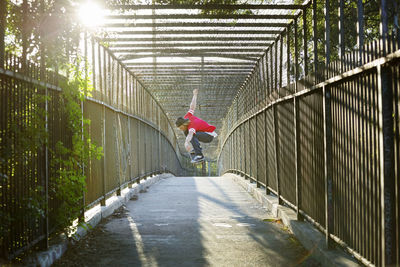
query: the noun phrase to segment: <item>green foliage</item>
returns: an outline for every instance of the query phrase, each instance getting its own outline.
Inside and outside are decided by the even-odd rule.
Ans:
[[[15,119],[8,122],[6,129],[0,129],[6,133],[0,136],[0,143],[2,148],[0,152],[0,186],[4,186],[6,190],[1,189],[0,194],[15,187],[15,179],[23,179],[24,175],[20,170],[30,170],[30,177],[39,177],[38,169],[32,169],[38,157],[42,156],[47,145],[49,149],[50,176],[49,181],[49,202],[58,204],[47,207],[45,189],[39,179],[34,181],[29,190],[29,195],[23,196],[16,195],[6,203],[0,203],[0,242],[8,234],[11,224],[17,221],[25,221],[27,217],[34,224],[46,216],[46,209],[58,224],[58,228],[62,230],[71,225],[73,220],[77,218],[84,206],[83,199],[83,194],[86,188],[84,167],[88,165],[90,159],[102,157],[102,148],[95,145],[92,141],[85,126],[89,125],[90,121],[82,117],[81,104],[90,93],[92,87],[88,81],[84,79],[81,60],[75,56],[75,68],[67,64],[71,61],[71,55],[78,54],[81,27],[76,17],[76,5],[85,0],[33,0],[13,1],[7,0],[6,33],[6,51],[10,53],[34,62],[40,62],[42,54],[38,51],[44,51],[46,66],[60,66],[59,70],[70,74],[71,80],[67,81],[61,81],[59,85],[63,90],[60,96],[60,104],[61,114],[66,114],[66,121],[68,128],[66,135],[71,136],[67,143],[58,141],[54,148],[50,148],[48,143],[49,139],[46,129],[46,119],[45,101],[52,99],[44,97],[44,88],[37,88],[33,95],[21,94],[26,98],[21,104],[21,110],[16,110],[10,103],[8,111],[12,113]],[[16,209],[3,208],[10,204]],[[20,95],[14,95],[15,99],[21,99]]]
[[[72,146],[62,143],[61,141],[57,142],[55,154],[57,157],[52,160],[52,167],[57,169],[57,175],[51,186],[56,194],[56,198],[62,204],[56,209],[54,214],[61,229],[72,225],[73,220],[77,219],[84,207],[83,198],[83,194],[86,189],[86,182],[85,167],[89,166],[89,161],[94,158],[99,159],[103,156],[102,148],[93,143],[85,126],[90,125],[90,120],[83,118],[82,115],[81,103],[85,102],[85,97],[88,96],[93,88],[89,82],[83,78],[82,71],[78,67],[71,68],[72,80],[61,83],[61,88],[63,88],[63,92],[62,96],[64,104],[63,108],[67,115],[68,129],[71,135]]]
[[[37,0],[26,0],[20,1],[16,4],[8,0],[6,24],[6,51],[26,58],[35,62],[39,62],[41,55],[38,51],[43,51],[43,47],[46,47],[46,65],[51,66],[68,62],[69,54],[78,48],[81,29],[75,15],[76,11],[75,5],[84,0],[69,1],[71,0],[49,0],[45,1]]]
[[[90,124],[89,120],[82,117],[81,104],[90,93],[92,87],[88,81],[83,78],[82,71],[74,67],[71,80],[62,82],[59,86],[64,89],[60,94],[60,114],[66,114],[64,123],[68,124],[66,133],[70,140],[65,144],[58,140],[54,150],[50,148],[49,135],[46,129],[46,117],[45,102],[54,100],[44,96],[44,88],[38,88],[30,95],[22,93],[25,97],[23,102],[18,103],[18,111],[10,101],[8,111],[12,113],[13,119],[9,119],[6,129],[1,129],[0,142],[1,147],[0,154],[0,198],[5,191],[8,201],[0,204],[0,243],[7,236],[13,223],[29,220],[34,225],[40,225],[40,221],[47,216],[47,209],[53,221],[57,222],[57,230],[63,231],[68,228],[84,208],[83,195],[86,188],[84,167],[88,165],[90,160],[95,158],[100,159],[102,155],[102,147],[97,146],[93,143],[85,126]],[[38,158],[43,156],[46,146],[49,147],[49,201],[52,205],[47,205],[44,181],[36,164]],[[11,190],[18,190],[21,183],[27,183],[28,188],[27,193],[13,194]],[[15,90],[13,99],[18,97],[21,91]],[[28,237],[22,235],[19,240],[24,240]],[[25,90],[33,90],[30,86]],[[28,174],[27,180],[23,181]]]
[[[6,193],[7,202],[0,202],[0,244],[2,244],[4,237],[8,236],[13,224],[25,221],[28,217],[34,225],[39,220],[44,217],[46,206],[43,186],[35,182],[37,186],[32,186],[32,182],[25,176],[31,176],[38,175],[37,162],[37,155],[43,155],[44,147],[47,143],[48,137],[45,127],[45,121],[46,113],[44,108],[44,104],[47,98],[43,94],[42,88],[22,87],[17,90],[11,90],[8,92],[11,99],[19,99],[18,104],[8,101],[4,101],[3,111],[7,113],[7,121],[2,125],[6,126],[0,130],[0,199]],[[30,189],[28,193],[14,193],[22,184]],[[28,236],[21,236],[19,240],[24,240]]]
[[[344,40],[345,52],[349,52],[357,48],[357,23],[358,19],[357,6],[357,1],[345,0],[344,3]],[[363,1],[364,17],[364,24],[365,44],[379,38],[379,24],[380,20],[379,9],[379,0],[367,0]],[[330,1],[329,13],[331,30],[330,35],[331,57],[331,61],[338,60],[339,42],[339,17],[338,15],[339,1]],[[317,31],[315,35],[317,39],[318,55],[318,62],[323,63],[325,59],[325,1],[317,1],[317,9],[316,13],[317,19]],[[309,56],[313,51],[312,37],[314,36],[313,27],[312,6],[308,10],[306,19],[307,23],[308,48]],[[302,48],[303,33],[302,31],[303,25],[303,20],[299,18],[299,29],[298,27],[299,44]],[[294,37],[291,41],[292,54],[294,54]],[[314,59],[311,57],[309,69],[311,70]],[[295,4],[302,4],[304,0],[295,0]],[[300,64],[302,64],[303,57],[299,57]]]

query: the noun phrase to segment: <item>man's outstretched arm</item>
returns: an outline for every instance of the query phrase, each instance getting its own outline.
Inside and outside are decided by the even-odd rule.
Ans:
[[[197,99],[198,89],[194,89],[193,92],[193,96],[192,101],[190,105],[190,110],[194,112],[195,111]]]

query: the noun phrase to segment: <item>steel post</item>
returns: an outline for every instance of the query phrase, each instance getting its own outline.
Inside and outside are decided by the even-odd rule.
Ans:
[[[364,62],[363,56],[364,54],[364,13],[363,2],[362,0],[358,0],[357,3],[357,15],[358,13],[357,22],[357,44],[359,51],[359,60],[358,64],[361,66]]]
[[[314,67],[314,76],[315,76],[314,80],[314,84],[317,84],[318,80],[318,40],[317,21],[317,0],[313,0],[312,3],[312,7],[313,25],[313,47]]]
[[[325,79],[329,77],[328,72],[329,74],[329,70],[328,70],[330,62],[330,55],[331,51],[330,44],[330,12],[329,8],[330,4],[330,0],[325,0],[325,7],[324,11],[325,19],[325,66],[324,77]]]
[[[330,89],[325,86],[323,88],[323,110],[324,132],[324,161],[325,191],[325,216],[326,220],[325,224],[326,232],[325,239],[326,237],[326,244],[328,248],[333,248],[333,241],[330,236],[333,232],[334,218],[332,186],[333,186],[332,167],[332,128],[331,105],[331,93]]]
[[[395,198],[394,156],[393,112],[393,100],[392,75],[390,67],[384,67],[378,66],[378,85],[379,107],[379,126],[380,132],[379,136],[380,158],[380,174],[381,182],[380,186],[381,200],[381,216],[382,246],[382,266],[390,265],[395,263],[396,250],[395,237],[396,230],[395,229],[395,213]]]
[[[265,162],[265,182],[266,194],[269,195],[270,191],[268,188],[269,186],[268,167],[268,157],[267,134],[267,110],[264,110],[263,114],[264,118],[264,144]]]
[[[303,12],[303,46],[304,70],[304,76],[307,77],[308,73],[308,52],[307,45],[308,47],[307,24],[307,9],[304,9]]]
[[[44,211],[44,223],[43,227],[45,237],[42,243],[41,247],[45,249],[49,248],[49,237],[50,233],[49,224],[49,154],[48,141],[47,139],[43,147],[44,151],[44,159],[45,157],[44,166],[45,170],[44,177],[45,203]],[[40,79],[42,82],[46,82],[46,47],[43,41],[44,36],[44,32],[41,32],[40,57]],[[48,89],[46,85],[44,89],[45,99],[45,130],[47,134],[49,132],[48,115]]]
[[[299,100],[296,96],[293,100],[294,102],[294,118],[295,140],[295,165],[296,187],[296,207],[297,219],[299,220],[303,220],[303,217],[300,212],[302,204],[301,203],[301,186],[300,157],[300,141],[299,120]]]
[[[7,7],[8,1],[4,0],[2,1],[0,1],[0,68],[4,68],[5,64],[4,65],[5,57],[5,35],[6,23]]]
[[[294,21],[294,48],[295,66],[294,70],[295,72],[295,92],[297,92],[298,88],[297,84],[299,79],[299,63],[298,44],[298,22],[296,18]]]
[[[273,113],[274,133],[274,140],[275,148],[274,146],[275,165],[275,170],[277,190],[278,204],[282,204],[283,202],[280,195],[280,188],[279,169],[278,149],[279,142],[278,141],[278,131],[277,126],[278,128],[277,117],[277,104],[273,105]]]

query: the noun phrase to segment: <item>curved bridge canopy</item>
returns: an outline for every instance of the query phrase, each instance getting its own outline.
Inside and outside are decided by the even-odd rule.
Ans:
[[[257,63],[267,50],[271,46],[307,5],[289,5],[285,4],[265,5],[254,4],[234,5],[209,4],[199,6],[181,4],[179,5],[128,5],[108,6],[103,27],[105,31],[100,39],[121,62],[136,75],[161,104],[172,122],[187,112],[194,88],[200,89],[197,105],[196,115],[217,127],[217,132],[222,128],[223,120],[236,94],[252,73]],[[216,159],[218,152],[218,142],[203,145],[204,154],[210,159]],[[183,145],[184,135],[176,128],[181,151],[185,152]]]

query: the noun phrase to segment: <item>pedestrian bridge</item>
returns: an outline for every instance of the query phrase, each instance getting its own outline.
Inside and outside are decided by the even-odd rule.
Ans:
[[[163,180],[133,204],[129,203],[113,217],[121,216],[121,226],[116,218],[104,223],[98,241],[112,231],[128,245],[114,254],[121,264],[166,265],[180,262],[191,265],[260,265],[264,262],[283,266],[314,263],[299,244],[290,242],[290,235],[275,224],[263,221],[271,216],[247,195],[237,189],[228,177],[234,176],[250,183],[265,197],[275,197],[278,205],[294,212],[296,219],[311,224],[326,238],[317,245],[334,251],[334,247],[342,248],[360,263],[371,266],[399,266],[400,262],[400,184],[399,180],[400,152],[400,84],[398,4],[394,1],[348,3],[344,1],[276,1],[272,4],[236,1],[231,4],[192,1],[188,4],[178,4],[173,1],[154,1],[152,5],[110,0],[108,5],[52,3],[22,0],[0,2],[0,207],[0,257],[6,261],[17,261],[30,250],[47,250],[58,235],[75,224],[84,225],[87,212],[94,207],[107,207],[107,201],[120,197],[128,190],[157,175],[173,174],[175,178]],[[196,116],[217,127],[218,139],[202,147],[207,160],[203,164],[192,165],[183,144],[185,137],[174,125],[176,118],[187,113],[194,89],[199,89]],[[124,258],[127,250],[134,251],[135,258]],[[97,253],[87,255],[105,255],[101,244]],[[160,244],[150,250],[152,243]]]

